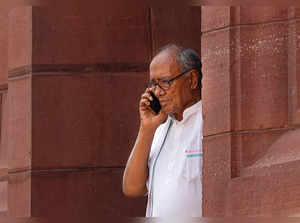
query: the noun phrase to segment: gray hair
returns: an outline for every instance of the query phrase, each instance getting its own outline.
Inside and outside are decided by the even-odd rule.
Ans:
[[[197,53],[197,52],[192,49],[188,48],[184,48],[180,46],[173,44],[169,44],[161,48],[157,54],[157,55],[165,51],[169,51],[170,50],[175,51],[176,55],[176,60],[178,63],[183,72],[188,70],[195,69],[198,73],[198,86],[200,90],[202,87],[202,65],[200,57]]]

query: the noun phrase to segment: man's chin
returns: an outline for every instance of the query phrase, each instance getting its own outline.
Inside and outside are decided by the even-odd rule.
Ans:
[[[172,110],[166,108],[162,108],[162,112],[163,112],[169,115],[173,114]]]

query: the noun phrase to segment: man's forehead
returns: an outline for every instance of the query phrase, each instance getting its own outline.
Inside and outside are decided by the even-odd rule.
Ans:
[[[175,57],[173,55],[167,54],[163,54],[158,56],[153,59],[150,65],[150,79],[153,79],[169,78],[175,73],[175,74],[179,72],[178,71],[179,67]]]
[[[167,51],[162,52],[155,56],[151,62],[150,66],[151,68],[151,65],[164,64],[169,64],[173,63],[176,59],[176,57],[175,52],[173,52],[169,50]]]
[[[153,69],[150,69],[150,79],[166,79],[171,77],[173,72],[172,73],[172,68],[171,64],[170,66],[166,64],[161,65],[161,66],[159,65],[151,68]]]

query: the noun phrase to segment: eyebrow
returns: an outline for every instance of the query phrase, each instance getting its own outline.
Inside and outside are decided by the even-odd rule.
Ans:
[[[167,78],[167,80],[171,78],[167,76],[169,75],[165,74],[164,75],[163,74],[161,78],[157,78],[157,80],[166,80]],[[150,81],[154,81],[154,78],[153,78],[151,79],[150,80]]]
[[[167,74],[165,75],[164,75],[160,78],[157,79],[160,80],[170,79],[170,76],[169,78]]]

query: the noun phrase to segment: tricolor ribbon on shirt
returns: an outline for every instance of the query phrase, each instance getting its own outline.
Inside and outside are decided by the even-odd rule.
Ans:
[[[185,150],[186,157],[189,158],[200,156],[202,156],[202,150],[198,149],[194,150]]]

